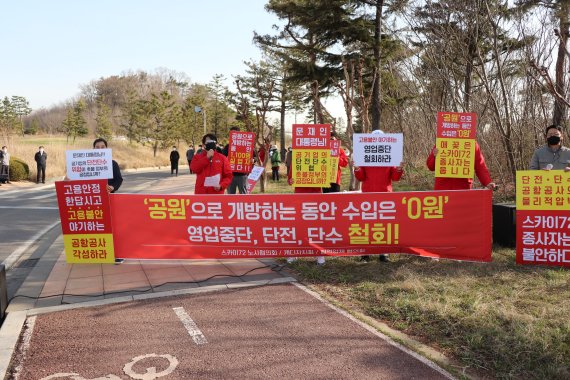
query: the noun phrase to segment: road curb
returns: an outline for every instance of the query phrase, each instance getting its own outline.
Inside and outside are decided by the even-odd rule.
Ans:
[[[452,364],[444,355],[398,331],[390,328],[386,325],[362,314],[353,311],[349,312],[336,305],[330,300],[326,299],[322,295],[302,284],[297,282],[292,284],[309,294],[340,314],[351,320],[380,338],[438,372],[449,379],[456,379],[453,375],[438,364],[438,362],[447,366]]]
[[[7,375],[12,357],[15,351],[27,317],[49,313],[82,308],[101,306],[143,300],[183,295],[197,294],[227,290],[234,290],[243,288],[288,283],[294,283],[298,280],[292,277],[284,277],[272,280],[243,282],[239,284],[215,285],[197,288],[170,291],[148,294],[120,297],[102,300],[92,301],[73,304],[9,312],[4,323],[0,329],[0,379],[4,379]]]

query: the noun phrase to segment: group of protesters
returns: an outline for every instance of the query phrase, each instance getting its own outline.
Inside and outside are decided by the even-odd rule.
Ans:
[[[228,145],[220,153],[217,149],[217,137],[210,133],[205,135],[202,140],[202,151],[187,157],[189,162],[191,172],[197,174],[195,190],[195,194],[222,194],[227,190],[227,194],[236,194],[238,190],[242,194],[246,194],[246,184],[247,174],[232,172],[228,157]],[[562,145],[562,130],[560,126],[552,125],[545,129],[546,144],[535,151],[529,167],[532,170],[561,170],[570,171],[570,150]],[[354,166],[354,175],[361,183],[361,192],[392,192],[392,182],[400,180],[404,173],[404,161],[398,166],[372,166],[362,167]],[[330,183],[330,187],[294,187],[294,193],[333,193],[341,191],[341,169],[347,166],[349,161],[344,149],[340,148],[337,174],[335,182]],[[482,186],[493,191],[497,186],[492,180],[479,144],[475,143],[474,171]],[[435,177],[434,190],[468,190],[472,188],[473,178],[451,178]],[[272,168],[272,179],[278,181],[279,160],[277,146],[271,146],[270,153]],[[426,165],[430,171],[435,171],[438,150],[435,145],[427,158]],[[286,158],[288,184],[295,186],[291,168],[291,150],[289,148]],[[331,132],[331,140],[338,140],[339,136],[335,132]],[[317,257],[317,264],[325,263],[325,257]],[[388,261],[387,255],[379,255],[379,261]],[[206,183],[208,178],[216,177],[217,181]],[[382,130],[376,130],[371,133],[383,134]],[[239,131],[239,127],[232,127],[230,131]],[[369,259],[365,255],[364,260]]]

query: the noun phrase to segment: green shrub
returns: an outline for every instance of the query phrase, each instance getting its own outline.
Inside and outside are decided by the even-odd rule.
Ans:
[[[26,163],[19,159],[12,156],[10,160],[9,171],[10,181],[19,181],[24,180],[29,178],[29,167]]]

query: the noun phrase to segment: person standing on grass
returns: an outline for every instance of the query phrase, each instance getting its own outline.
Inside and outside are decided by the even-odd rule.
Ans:
[[[335,181],[330,183],[330,187],[323,188],[323,193],[333,193],[340,192],[341,186],[340,187],[341,181],[341,168],[348,166],[348,159],[343,148],[339,148],[339,160],[338,164],[337,175]],[[331,134],[331,140],[339,140],[339,137],[337,133],[333,131]]]
[[[122,184],[123,180],[118,163],[114,160],[112,160],[112,165],[113,177],[108,179],[107,190],[111,193],[117,192]],[[106,139],[100,138],[93,141],[93,149],[106,149],[108,148]]]
[[[397,167],[375,166],[359,167],[354,165],[354,175],[361,183],[361,190],[363,193],[376,192],[392,192],[392,181],[399,181],[404,173],[403,162]],[[382,262],[388,262],[389,260],[387,254],[381,254],[378,259]],[[360,257],[364,261],[368,261],[370,257],[367,255]],[[381,134],[383,133],[380,129],[371,132]]]
[[[545,136],[546,144],[534,151],[529,167],[530,170],[563,170],[566,172],[570,171],[570,149],[563,146],[563,140],[562,127],[555,125],[549,125],[545,131]]]
[[[295,187],[294,185],[294,180],[292,177],[292,169],[290,166],[287,171],[288,175],[288,184],[294,187],[294,192],[294,193],[298,194],[305,193],[303,194],[312,193],[322,193],[322,188],[318,187]],[[325,264],[325,256],[317,256],[317,265],[320,266]],[[287,258],[287,263],[291,263],[297,260],[297,258]]]
[[[202,142],[205,149],[199,154],[194,155],[191,165],[191,169],[196,175],[195,194],[223,194],[226,188],[230,185],[233,177],[229,160],[221,153],[217,152],[217,137],[210,133],[203,136]]]
[[[495,188],[496,184],[492,181],[483,156],[481,152],[479,144],[475,142],[475,174],[483,186],[491,190]],[[469,190],[472,188],[473,178],[452,178],[436,177],[435,179],[434,190]],[[430,171],[435,171],[436,165],[436,157],[438,153],[438,149],[434,146],[430,154],[427,159],[426,164]]]
[[[45,184],[45,175],[47,160],[47,155],[45,151],[43,146],[39,146],[38,150],[35,154],[34,158],[37,165],[37,174],[36,183],[38,184],[40,183],[40,179],[41,177],[41,182]]]
[[[270,156],[272,168],[272,180],[278,182],[279,180],[279,171],[280,159],[279,152],[276,145],[273,145],[270,152],[271,152]]]
[[[9,184],[11,183],[9,177],[9,170],[10,154],[8,151],[7,146],[3,146],[1,151],[0,152],[0,182]]]
[[[232,172],[233,177],[232,181],[227,190],[227,194],[235,194],[239,191],[240,194],[247,194],[247,181],[248,173],[238,172]],[[230,144],[228,143],[223,149],[222,153],[228,158],[230,151]],[[239,132],[240,128],[236,126],[230,127],[230,133],[233,131]]]
[[[178,167],[180,156],[179,152],[177,150],[176,146],[173,146],[173,148],[170,154],[171,170],[171,176],[175,172],[177,177],[178,173]]]

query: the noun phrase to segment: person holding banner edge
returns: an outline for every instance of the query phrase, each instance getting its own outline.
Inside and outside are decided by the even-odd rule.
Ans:
[[[195,154],[191,163],[191,169],[196,175],[195,194],[223,194],[226,188],[231,184],[233,177],[230,164],[227,157],[217,151],[217,138],[213,133],[208,133],[202,137],[202,142],[205,149],[199,154]]]
[[[392,192],[392,181],[399,181],[404,173],[404,164],[402,161],[398,167],[377,166],[359,167],[354,165],[354,175],[362,184],[361,190],[363,193],[376,192]],[[387,254],[381,254],[378,261],[385,262],[389,261]],[[365,255],[360,257],[362,261],[369,261],[370,257]],[[378,129],[371,132],[375,134],[380,134],[385,133]]]
[[[495,189],[496,185],[491,178],[483,156],[481,152],[479,144],[476,141],[475,146],[475,160],[474,164],[475,170],[475,174],[483,186],[491,190]],[[450,178],[436,177],[435,179],[434,190],[469,190],[472,188],[473,178]],[[426,165],[430,171],[435,171],[436,165],[436,157],[438,153],[438,149],[434,145],[426,161]]]
[[[549,125],[545,131],[545,136],[546,144],[540,148],[536,149],[532,157],[529,167],[530,170],[563,170],[566,172],[570,171],[570,149],[562,145],[563,140],[562,129],[559,125]]]

